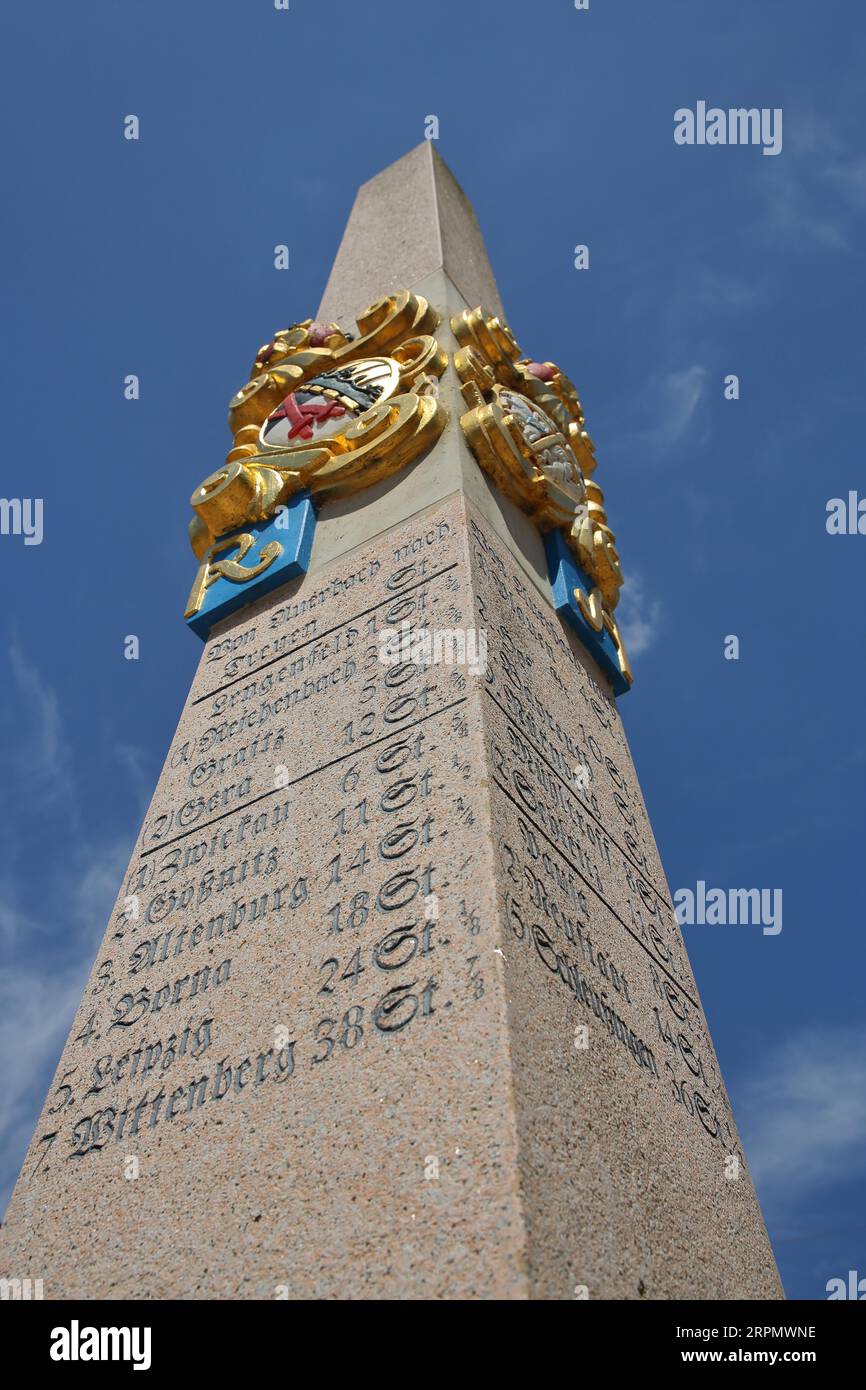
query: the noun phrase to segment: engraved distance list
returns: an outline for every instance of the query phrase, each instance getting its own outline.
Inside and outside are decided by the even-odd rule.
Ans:
[[[424,553],[398,546],[390,570],[374,560],[352,588],[337,591],[343,604],[352,592],[363,600],[362,610],[326,631],[328,599],[292,617],[292,604],[271,610],[235,636],[215,638],[207,659],[220,676],[206,695],[194,691],[165,766],[176,790],[171,809],[147,819],[110,933],[111,954],[99,957],[71,1038],[72,1053],[48,1104],[51,1127],[39,1136],[33,1177],[53,1158],[91,1159],[111,1144],[130,1146],[148,1131],[247,1092],[284,1087],[301,1067],[320,1068],[434,1020],[438,1012],[482,996],[485,983],[472,944],[482,929],[469,896],[470,861],[452,868],[444,882],[441,857],[451,820],[469,826],[476,819],[466,691],[468,677],[457,667],[379,662],[378,631],[406,621],[420,627],[462,620],[458,591],[465,593],[447,521],[440,520],[414,536]],[[311,1026],[230,1056],[219,1050],[219,997],[243,972],[262,933],[318,943],[308,964]],[[297,812],[307,781],[326,779],[332,812],[326,826],[305,826]],[[327,727],[327,761],[310,761],[304,730],[311,717]],[[437,815],[435,807],[445,768],[460,789]],[[334,852],[318,874],[308,864],[325,837]],[[283,645],[288,623],[295,623],[289,649]],[[449,953],[456,958],[443,976],[442,962]]]

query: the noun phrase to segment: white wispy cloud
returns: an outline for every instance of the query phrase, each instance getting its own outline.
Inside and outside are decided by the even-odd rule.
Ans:
[[[0,943],[3,947],[3,970],[0,979],[0,1054],[10,1061],[0,1096],[0,1212],[5,1206],[81,995],[81,991],[118,892],[138,821],[147,799],[146,758],[139,748],[121,743],[109,751],[128,777],[135,807],[130,813],[127,834],[114,830],[110,839],[100,840],[87,828],[60,699],[16,639],[10,644],[4,738],[0,755],[6,795],[20,812],[4,833],[3,875],[0,881]],[[36,894],[25,851],[34,824],[42,837],[62,846],[62,853],[46,855]]]
[[[5,743],[8,770],[17,776],[20,791],[29,805],[37,804],[43,809],[62,805],[70,812],[77,814],[77,804],[72,794],[72,776],[67,742],[63,735],[59,700],[55,692],[26,657],[14,636],[9,647],[9,661],[12,678],[12,695],[17,698],[18,711],[9,710],[15,729],[15,737]],[[26,716],[23,726],[16,716],[20,710]]]
[[[766,1205],[785,1210],[807,1193],[866,1174],[866,1027],[829,1029],[813,1027],[785,1041],[768,1054],[748,1082],[738,1101],[737,1116],[751,1170]]]
[[[777,245],[780,241],[802,250],[812,247],[843,251],[848,245],[848,235],[842,220],[830,214],[826,201],[815,194],[811,179],[800,170],[790,166],[783,166],[769,175],[764,192],[764,231]]]
[[[866,211],[866,158],[855,158],[831,165],[827,171],[827,176],[837,187],[843,196],[856,206]]]
[[[81,960],[62,969],[22,968],[4,971],[0,985],[0,1048],[3,1056],[15,1060],[8,1068],[6,1082],[0,1093],[0,1135],[2,1139],[2,1158],[0,1162],[0,1211],[4,1210],[44,1098],[45,1088],[62,1049],[85,981],[89,964]]]
[[[657,431],[657,442],[666,447],[679,443],[692,426],[696,412],[704,397],[706,388],[707,372],[703,366],[695,364],[683,370],[671,372],[661,383],[660,402],[661,419]]]
[[[617,611],[617,620],[628,655],[633,658],[648,650],[656,638],[661,625],[662,609],[660,600],[648,597],[641,574],[632,571],[627,576],[621,592],[620,601]]]
[[[801,112],[786,122],[783,158],[766,162],[777,167],[754,171],[764,206],[762,231],[774,239],[800,251],[812,250],[851,251],[858,247],[862,238],[856,224],[866,207],[866,162],[859,151],[852,150],[837,126],[826,119]]]
[[[627,438],[627,446],[664,455],[681,445],[694,433],[703,435],[705,428],[701,423],[699,408],[705,397],[708,372],[703,365],[696,363],[688,367],[673,369],[664,374],[651,377],[643,393],[643,402],[640,408],[645,420]]]
[[[97,924],[97,935],[93,943],[94,949],[101,938],[118,893],[123,875],[129,861],[130,843],[125,839],[117,843],[106,846],[94,857],[90,858],[80,874],[73,879],[70,891],[70,906],[74,916],[88,937],[92,924]]]
[[[151,798],[153,789],[152,780],[152,765],[151,760],[145,751],[137,746],[123,743],[116,743],[113,748],[113,755],[128,774],[139,810],[141,819],[143,819]]]
[[[16,941],[25,935],[34,933],[38,928],[38,922],[32,915],[13,906],[5,894],[13,891],[8,884],[0,889],[0,936],[3,940],[6,949],[12,949]]]

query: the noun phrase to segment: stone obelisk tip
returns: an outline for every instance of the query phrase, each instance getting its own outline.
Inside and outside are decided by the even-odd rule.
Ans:
[[[418,286],[428,275],[443,270],[470,307],[481,303],[490,313],[503,314],[501,302],[482,236],[472,206],[457,181],[430,141],[425,141],[360,186],[317,315],[320,320],[349,322],[369,303],[390,292]]]

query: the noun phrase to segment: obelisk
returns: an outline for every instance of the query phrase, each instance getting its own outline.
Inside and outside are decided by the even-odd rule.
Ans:
[[[428,142],[361,187],[316,319],[273,332],[231,405],[228,460],[205,460],[192,500],[189,640],[204,639],[201,661],[9,1207],[0,1245],[0,1275],[42,1281],[45,1298],[778,1299],[780,1284],[617,709],[633,681],[615,615],[623,576],[594,451],[575,390],[560,366],[523,352],[509,329],[471,206]]]

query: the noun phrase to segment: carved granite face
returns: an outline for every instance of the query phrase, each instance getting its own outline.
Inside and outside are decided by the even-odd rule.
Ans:
[[[563,1297],[570,1278],[572,1297],[781,1296],[780,1285],[615,703],[590,660],[525,578],[504,545],[470,508],[467,517],[475,611],[487,630],[488,667],[482,691],[486,762],[490,777],[491,833],[496,852],[504,980],[510,1026],[509,1041],[520,1145],[519,1162],[536,1297]]]
[[[725,1177],[739,1144],[614,702],[590,664],[488,526],[456,496],[230,619],[208,642],[17,1187],[0,1241],[3,1272],[43,1279],[46,1297],[572,1297],[579,1286],[595,1297],[774,1296],[779,1292],[748,1176]],[[458,635],[483,634],[483,662],[461,661]],[[432,640],[396,654],[385,638],[405,630]]]

